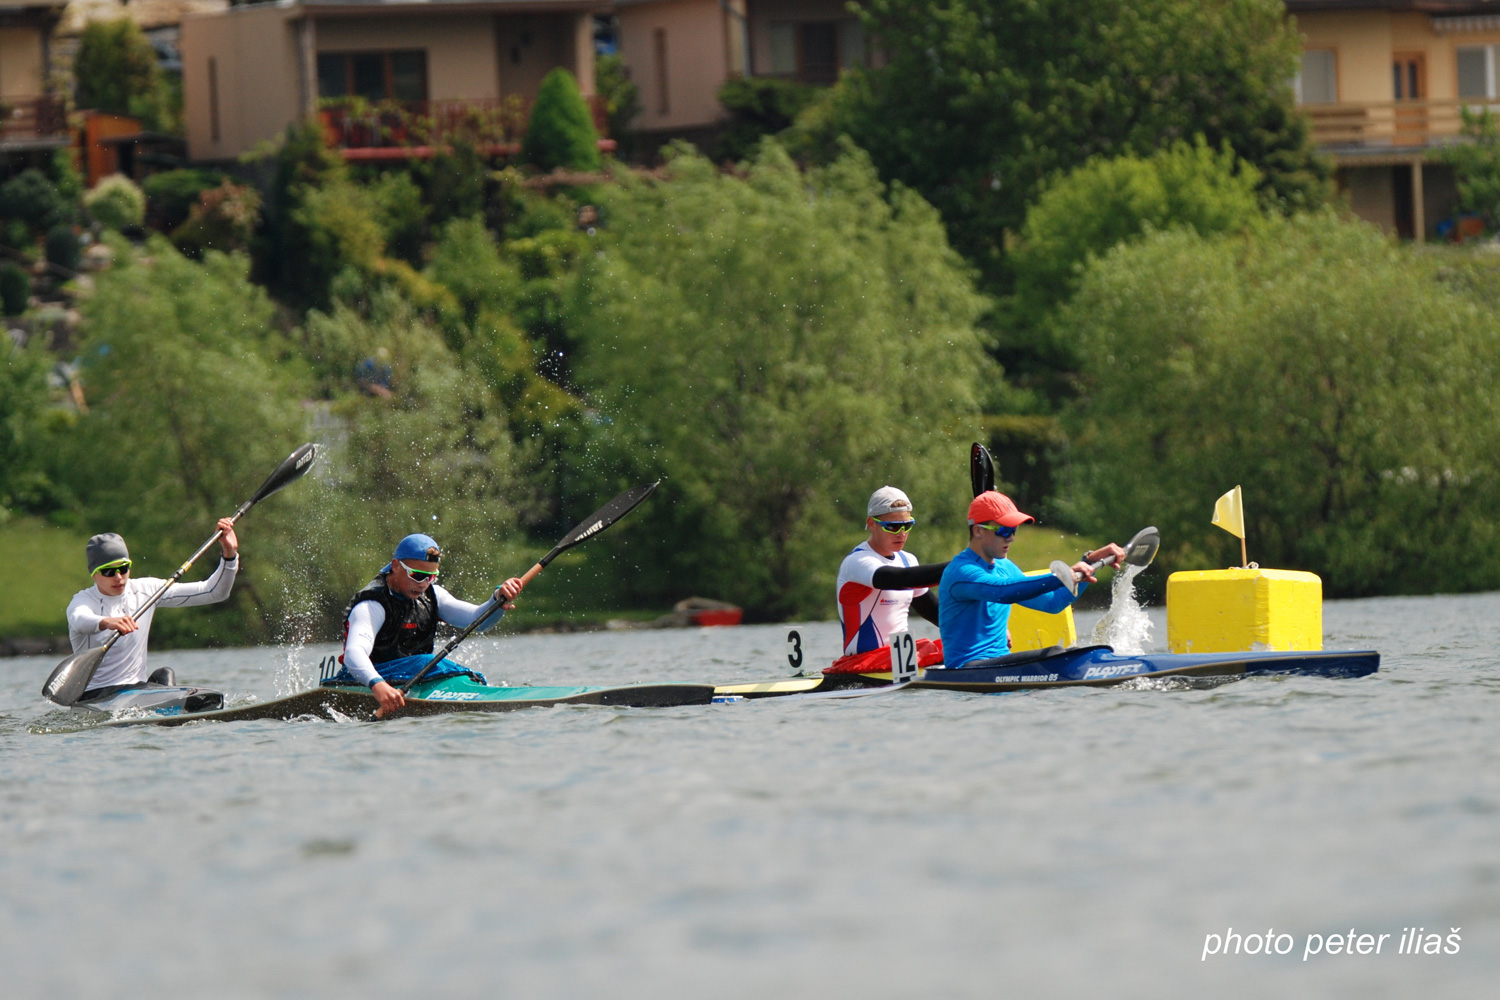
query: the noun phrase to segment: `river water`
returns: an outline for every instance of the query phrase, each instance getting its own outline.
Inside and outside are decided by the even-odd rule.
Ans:
[[[37,692],[55,657],[0,660],[0,975],[6,997],[1142,997],[1470,997],[1490,995],[1500,970],[1500,595],[1331,602],[1325,608],[1326,648],[1379,648],[1381,672],[1359,680],[1273,677],[1189,690],[1082,689],[995,697],[925,691],[847,701],[767,701],[676,709],[561,708],[372,723],[274,722],[64,732]],[[512,637],[468,642],[459,658],[510,684],[754,679],[786,674],[783,626]],[[327,647],[152,654],[152,663],[238,696],[270,697],[310,682]],[[1306,954],[1309,938],[1350,933],[1380,944],[1379,954]],[[1409,927],[1456,938],[1457,954],[1397,954]],[[835,655],[836,626],[819,622],[802,628],[813,661]],[[1268,932],[1277,954],[1202,955],[1211,934],[1259,952]]]

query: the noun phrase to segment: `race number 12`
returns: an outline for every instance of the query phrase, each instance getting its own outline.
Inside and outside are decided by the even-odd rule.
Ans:
[[[891,664],[892,682],[896,684],[906,683],[915,677],[917,670],[917,658],[914,640],[910,633],[904,631],[891,635]]]

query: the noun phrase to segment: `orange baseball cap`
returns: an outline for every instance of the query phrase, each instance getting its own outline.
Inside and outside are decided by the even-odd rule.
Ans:
[[[1014,527],[1036,519],[1020,511],[1009,497],[995,491],[987,491],[975,497],[968,509],[968,524],[995,523],[1003,526]]]

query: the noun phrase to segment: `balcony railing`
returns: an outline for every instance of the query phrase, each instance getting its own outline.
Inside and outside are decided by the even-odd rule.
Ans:
[[[64,103],[59,98],[45,97],[0,98],[0,141],[15,143],[65,138],[68,130]]]
[[[328,146],[341,150],[347,159],[378,159],[431,155],[433,151],[462,142],[473,146],[484,155],[509,155],[518,151],[529,121],[530,107],[519,97],[497,99],[367,102],[357,99],[324,99],[318,112]],[[601,97],[587,97],[596,129],[602,137],[607,137],[607,117]],[[601,137],[601,147],[613,150],[614,142]]]
[[[1465,99],[1461,100],[1422,100],[1302,105],[1312,122],[1312,139],[1322,147],[1418,147],[1441,143],[1460,135],[1463,109],[1475,111],[1487,108],[1493,113],[1500,113],[1500,100]]]

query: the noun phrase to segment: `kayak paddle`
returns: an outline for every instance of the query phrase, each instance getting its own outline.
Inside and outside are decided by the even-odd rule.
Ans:
[[[1125,555],[1123,565],[1145,568],[1153,561],[1160,547],[1160,539],[1158,529],[1152,525],[1136,533],[1125,546]],[[1077,594],[1077,581],[1070,567],[1061,560],[1055,560],[1050,566],[1052,573],[1062,579],[1065,572],[1067,580],[1072,581],[1071,585],[1065,582],[1065,587],[1072,593]],[[1096,571],[1111,561],[1107,559],[1088,563],[1091,571]]]
[[[995,472],[992,459],[987,449],[982,444],[975,442],[971,447],[970,467],[972,492],[975,497],[984,492],[995,490]]]
[[[620,494],[575,527],[521,577],[523,587],[534,579],[559,554],[602,532],[636,507],[659,485],[660,480],[631,489]],[[494,595],[472,623],[445,645],[425,666],[401,686],[400,691],[404,695],[428,672],[472,633],[499,620],[504,610],[504,599]]]
[[[48,678],[42,690],[44,696],[58,705],[71,706],[83,695],[103,658],[123,633],[117,632],[104,645],[76,653],[61,662]],[[258,502],[272,495],[306,473],[316,458],[316,445],[308,442],[291,453],[263,483],[253,496],[238,508],[230,519],[234,523]],[[156,604],[205,551],[220,540],[223,531],[217,532],[171,575],[146,604],[135,611],[132,617],[142,614]]]

